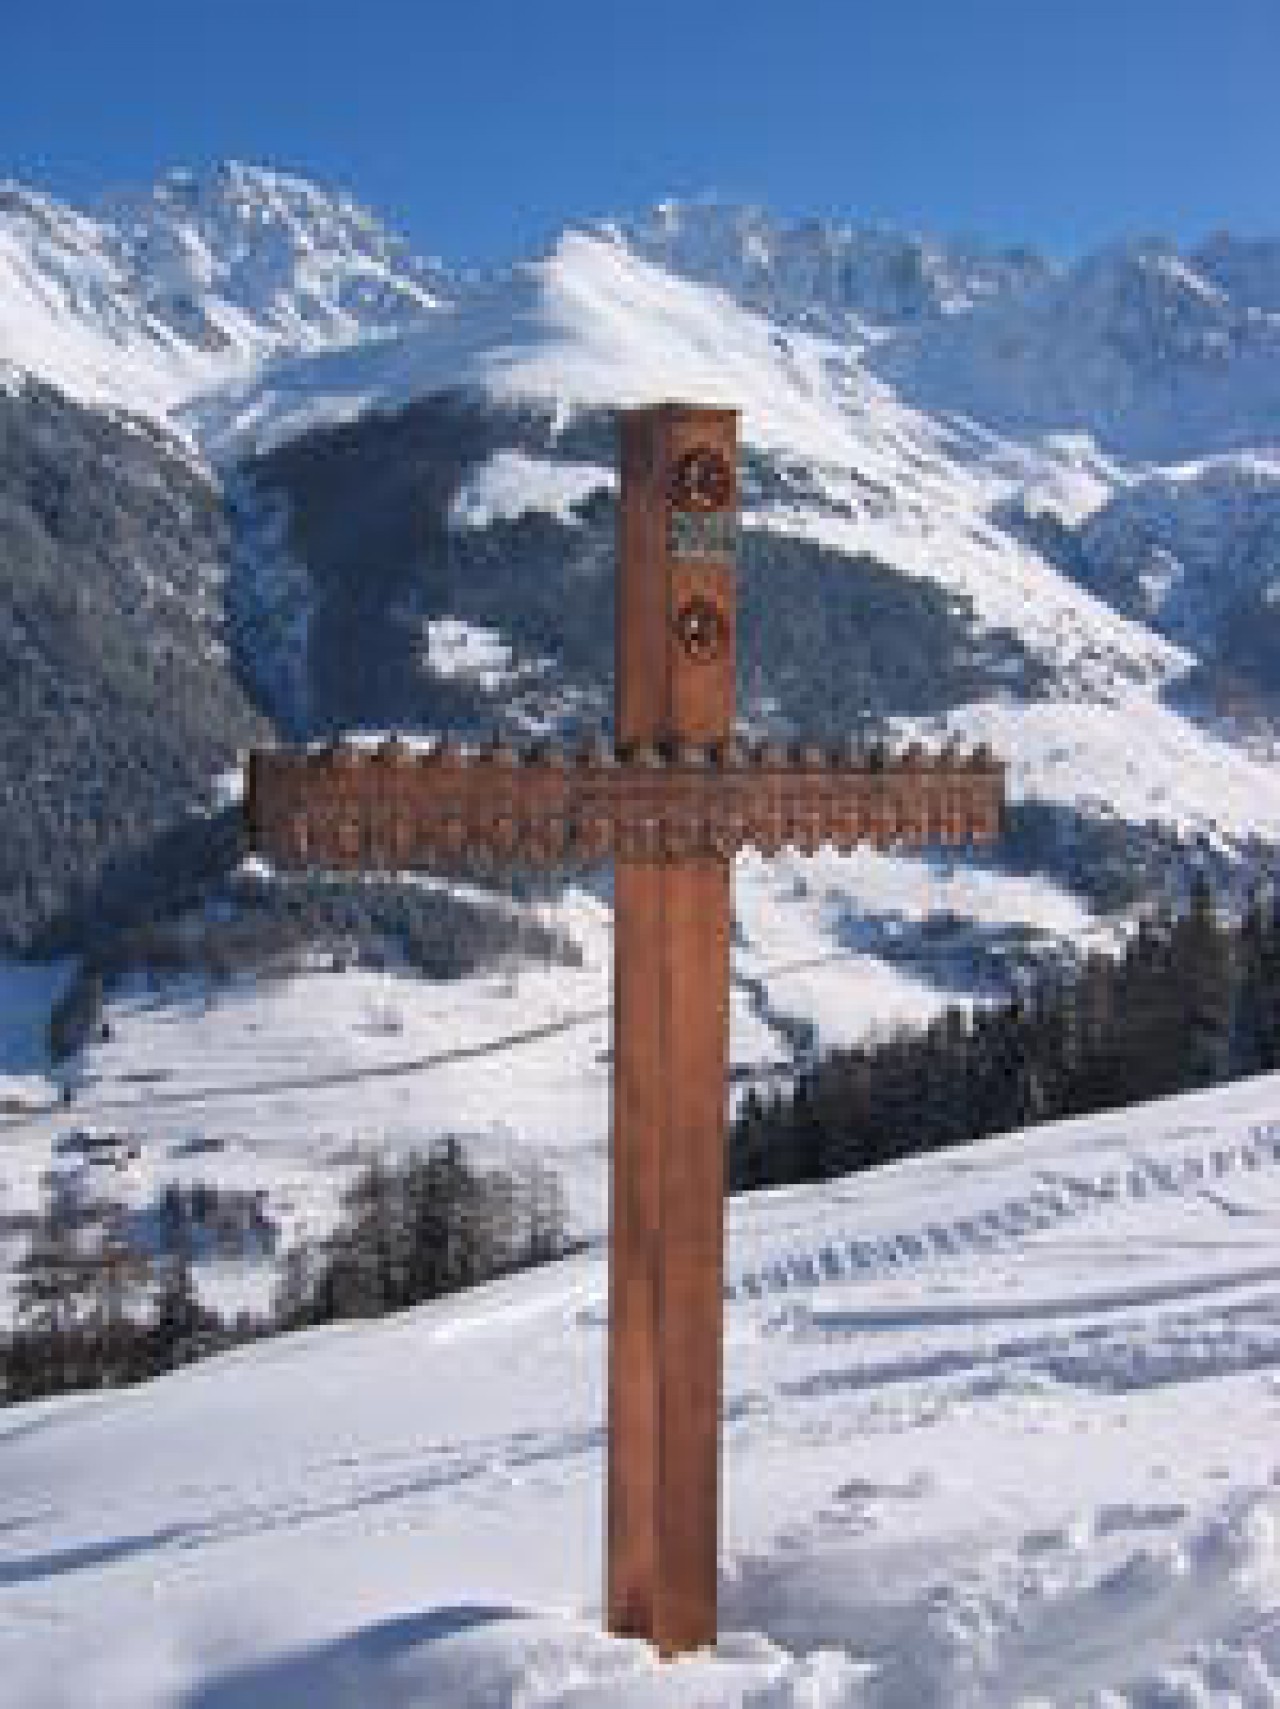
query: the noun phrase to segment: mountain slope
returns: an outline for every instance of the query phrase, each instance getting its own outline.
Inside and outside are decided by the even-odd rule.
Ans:
[[[297,734],[360,726],[507,725],[567,732],[608,719],[615,410],[666,396],[697,396],[740,408],[744,451],[742,711],[753,729],[827,737],[870,726],[895,733],[990,733],[1013,765],[1012,859],[1052,857],[1081,878],[1081,838],[1137,849],[1201,837],[1234,862],[1280,834],[1280,791],[1264,745],[1276,667],[1269,632],[1270,475],[1138,467],[1065,426],[1119,424],[1122,448],[1161,426],[1177,398],[1183,436],[1234,437],[1265,444],[1234,467],[1268,470],[1275,247],[1216,239],[1188,258],[1139,244],[1063,268],[1029,255],[813,224],[788,227],[756,211],[669,204],[626,225],[566,233],[538,260],[465,284],[411,255],[346,197],[260,170],[231,166],[205,180],[179,175],[82,217],[28,192],[8,191],[0,236],[23,264],[0,285],[0,323],[20,361],[49,360],[95,396],[140,395],[217,463],[232,534],[216,601],[240,681],[259,707]],[[1173,554],[1202,592],[1183,615],[1134,595],[1150,552]],[[1262,695],[1263,738],[1218,721],[1221,672]],[[15,304],[31,300],[45,318],[21,333]]]
[[[663,202],[648,214],[603,228],[664,269],[722,289],[776,321],[853,340],[869,369],[891,381],[906,399],[938,413],[962,415],[1017,436],[1087,431],[1112,454],[1140,458],[1186,458],[1276,441],[1280,384],[1280,244],[1219,233],[1186,253],[1158,240],[1135,241],[1099,250],[1066,267],[1021,246],[997,250],[979,243],[817,221],[781,222],[762,209],[709,202]]]
[[[445,316],[402,337],[274,367],[269,374],[204,399],[189,416],[203,443],[225,460],[268,452],[314,428],[392,412],[422,398],[457,392],[492,409],[541,412],[570,441],[574,422],[665,396],[692,396],[737,408],[749,461],[747,524],[801,537],[821,537],[837,547],[878,547],[905,572],[934,580],[970,598],[992,628],[1017,618],[1030,644],[1081,678],[1089,670],[1079,653],[1064,658],[1065,628],[1083,625],[1117,672],[1145,681],[1177,671],[1177,654],[1140,627],[1117,618],[1034,553],[987,520],[992,507],[1034,476],[1048,481],[1071,474],[1054,451],[1026,452],[1016,473],[1006,447],[977,433],[961,434],[902,404],[890,389],[866,374],[847,347],[822,337],[782,331],[721,293],[672,276],[609,240],[571,232],[542,262],[529,264]],[[590,439],[591,459],[612,461],[611,444],[597,432]],[[525,509],[543,508],[535,487]]]
[[[110,419],[31,380],[0,390],[0,947],[11,950],[86,930],[114,886],[129,889],[132,863],[194,810],[210,807],[214,776],[267,727],[236,678],[222,609],[232,546],[218,491],[160,435],[142,424]]]
[[[835,334],[859,334],[967,313],[981,303],[1014,301],[1058,271],[1052,262],[1025,247],[996,250],[980,244],[818,220],[782,222],[761,208],[708,201],[686,202],[667,200],[638,218],[605,225],[639,255],[683,276],[730,291],[737,300],[777,320]]]
[[[1228,665],[1280,595],[1280,447],[1275,453],[1222,457],[1154,473],[1125,487],[1081,525],[1079,541],[1089,582],[1108,602]],[[1259,688],[1275,690],[1280,684],[1273,664],[1270,670],[1249,672]]]

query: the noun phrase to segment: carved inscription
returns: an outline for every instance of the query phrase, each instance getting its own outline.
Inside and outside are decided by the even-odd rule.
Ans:
[[[667,546],[671,558],[688,560],[731,559],[735,553],[737,538],[736,514],[731,511],[694,511],[673,509],[669,514]]]

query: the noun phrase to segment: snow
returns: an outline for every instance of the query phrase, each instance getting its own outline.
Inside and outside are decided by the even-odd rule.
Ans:
[[[760,1009],[776,1023],[783,1017],[811,1025],[822,1049],[866,1040],[869,1034],[928,1023],[948,1001],[966,1003],[985,988],[979,953],[984,936],[1024,930],[1043,952],[1063,942],[1081,947],[1108,941],[1106,933],[1078,900],[1046,880],[999,874],[972,861],[859,850],[848,856],[825,851],[811,857],[785,853],[769,860],[750,853],[737,861],[734,904],[737,939],[732,960],[736,977],[749,992],[756,981],[761,989]],[[956,928],[949,945],[944,927],[953,920]]]
[[[317,424],[346,420],[444,388],[473,388],[502,404],[541,403],[565,420],[580,412],[690,396],[739,408],[744,443],[805,474],[819,499],[748,501],[744,523],[802,535],[851,554],[867,552],[972,599],[981,624],[1011,629],[1079,686],[1093,688],[1118,674],[1163,683],[1187,665],[1185,653],[1117,614],[990,521],[994,508],[1027,485],[1082,515],[1103,501],[1106,463],[1079,440],[1050,441],[1040,453],[978,430],[935,421],[911,409],[862,368],[848,345],[778,327],[722,293],[664,272],[614,242],[570,231],[544,261],[525,266],[401,337],[278,366],[243,390],[232,388],[202,402],[190,421],[215,454],[265,448]],[[607,479],[605,472],[502,452],[467,481],[455,504],[455,521],[469,523],[537,508],[565,518],[567,505]]]
[[[515,521],[532,511],[545,512],[568,527],[576,522],[574,508],[601,490],[612,491],[616,485],[616,472],[599,465],[577,462],[555,462],[511,449],[500,450],[465,480],[452,501],[449,519],[455,528],[484,528],[496,521]]]
[[[1173,711],[1166,693],[1193,664],[1193,653],[1119,613],[996,525],[991,519],[1013,495],[1076,520],[1105,511],[1106,495],[1130,483],[1084,435],[1054,435],[1035,448],[969,425],[939,423],[911,409],[857,364],[847,348],[813,334],[786,332],[717,291],[662,271],[615,241],[571,231],[549,255],[401,338],[277,368],[243,394],[229,393],[203,407],[201,430],[215,447],[269,444],[321,421],[343,419],[444,386],[473,386],[501,403],[551,402],[559,415],[690,394],[740,407],[744,442],[803,472],[813,488],[796,499],[748,500],[743,525],[800,536],[852,556],[865,551],[970,601],[980,630],[1012,632],[1053,673],[1053,699],[1033,705],[999,703],[955,713],[954,727],[991,734],[998,751],[1010,753],[1017,787],[1065,806],[1096,805],[1140,822],[1267,833],[1280,816],[1280,774]],[[469,479],[455,501],[454,522],[469,525],[535,508],[570,520],[572,506],[604,472],[501,452]],[[1212,477],[1215,483],[1266,494],[1275,463],[1262,453]]]
[[[442,678],[472,681],[489,691],[495,691],[510,679],[512,660],[511,648],[494,629],[454,617],[443,616],[427,622],[427,661],[431,672]]]
[[[1276,544],[1280,539],[1280,456],[1260,452],[1202,459],[1170,466],[1127,484],[1092,514],[1080,533],[1080,547],[1100,586],[1123,581],[1124,571],[1141,564],[1153,586],[1145,615],[1163,631],[1192,648],[1217,632],[1222,616],[1243,593],[1264,584],[1274,570]]]
[[[1014,300],[1054,270],[1052,263],[1028,250],[999,252],[963,241],[810,219],[784,225],[763,209],[704,198],[694,201],[666,200],[642,217],[608,227],[648,259],[692,279],[729,288],[738,299],[784,323],[873,337],[924,318],[960,314],[991,298]]]
[[[302,432],[443,390],[476,392],[500,409],[533,405],[564,425],[583,413],[690,396],[739,408],[743,442],[778,478],[746,492],[743,526],[797,536],[853,557],[865,552],[970,604],[976,640],[1007,631],[1047,672],[1043,701],[957,709],[952,724],[1005,740],[1017,789],[1057,804],[1234,836],[1271,830],[1280,814],[1280,773],[1182,712],[1178,686],[1213,644],[1214,615],[1236,585],[1263,576],[1275,527],[1277,482],[1271,397],[1271,250],[1209,245],[1201,258],[1136,244],[1059,270],[1031,256],[823,227],[780,228],[757,211],[667,203],[646,223],[565,232],[542,258],[465,284],[414,258],[348,198],[281,174],[231,165],[203,180],[175,174],[142,197],[116,198],[91,217],[21,189],[0,198],[0,358],[53,363],[64,383],[162,412],[223,464]],[[303,717],[308,600],[278,509],[238,487],[242,588],[267,699],[294,718]],[[1214,421],[1188,416],[1175,465],[1150,467],[1109,430],[1126,410],[1160,412],[1174,372],[1244,306],[1265,317],[1212,387],[1210,415],[1240,390],[1242,424],[1222,456]],[[467,472],[450,505],[455,528],[477,528],[539,512],[572,526],[577,505],[614,484],[609,469],[506,448]],[[1160,553],[1137,573],[1151,609],[1126,617],[1015,536],[1001,521],[1017,505],[1079,527],[1082,558],[1097,572],[1140,547]],[[436,612],[422,639],[430,668],[511,693],[525,670],[496,630],[484,633]],[[189,295],[215,337],[195,339],[174,306]],[[1044,394],[1041,361],[1048,346],[1061,391]],[[531,666],[554,686],[555,660]]]
[[[771,443],[838,457],[840,416],[822,371],[823,359],[838,347],[799,334],[784,339],[771,323],[740,308],[722,292],[691,284],[639,259],[620,245],[570,230],[543,261],[522,265],[489,288],[472,293],[456,312],[427,322],[400,338],[274,369],[245,391],[209,401],[197,417],[203,438],[219,455],[251,444],[262,449],[319,422],[348,420],[372,407],[390,407],[447,386],[472,387],[506,403],[556,399],[569,410],[618,407],[685,395],[742,409]]]
[[[1111,705],[1062,700],[1039,702],[988,701],[955,709],[935,724],[920,722],[902,727],[920,735],[945,731],[966,744],[986,742],[1008,762],[1010,797],[1074,806],[1101,818],[1114,816],[1140,826],[1154,822],[1178,832],[1184,838],[1204,838],[1216,846],[1241,845],[1254,835],[1270,843],[1280,837],[1280,773],[1273,762],[1253,758],[1210,730],[1191,722],[1152,696],[1118,693]]]
[[[1216,283],[1198,264],[1157,242],[1129,242],[1096,252],[1017,296],[982,303],[970,314],[924,322],[874,346],[869,364],[924,409],[962,414],[1012,434],[1068,428],[1091,432],[1110,453],[1131,460],[1180,458],[1275,443],[1280,409],[1280,316],[1271,305],[1276,287],[1275,255],[1259,249],[1256,266],[1225,267]]]
[[[1280,1079],[1273,1077],[948,1152],[851,1180],[741,1199],[730,1206],[720,1645],[672,1666],[600,1632],[606,1270],[598,1251],[391,1320],[306,1333],[220,1357],[139,1389],[29,1404],[0,1418],[0,1658],[9,1701],[42,1709],[91,1701],[102,1709],[325,1709],[364,1701],[420,1709],[458,1705],[899,1709],[1276,1704],[1280,1700],[1279,1271],[1273,1259],[1280,1208]]]

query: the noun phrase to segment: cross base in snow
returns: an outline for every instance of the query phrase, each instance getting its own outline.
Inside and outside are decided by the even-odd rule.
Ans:
[[[265,751],[251,755],[246,798],[251,845],[284,867],[393,870],[458,862],[542,867],[612,858],[615,864],[611,1235],[610,1258],[607,1611],[612,1631],[649,1638],[667,1656],[715,1642],[717,1623],[724,1173],[732,855],[739,849],[990,840],[999,833],[1004,769],[987,754],[889,757],[883,751],[744,749],[733,741],[735,686],[736,412],[665,404],[623,415],[618,555],[614,745],[596,744],[573,756],[495,744],[474,753],[443,743],[418,753],[394,741],[373,750]]]

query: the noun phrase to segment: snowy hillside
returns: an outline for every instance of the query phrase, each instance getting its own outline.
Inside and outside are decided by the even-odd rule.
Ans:
[[[29,378],[0,397],[0,845],[0,947],[18,954],[49,933],[69,943],[112,911],[101,884],[127,878],[140,857],[144,865],[184,811],[208,806],[213,776],[234,762],[237,748],[266,736],[269,728],[237,678],[225,615],[231,539],[219,492],[163,432],[84,408],[50,387]]]
[[[1280,596],[1280,425],[1275,451],[1212,458],[1155,472],[1123,488],[1085,522],[1078,533],[1087,578],[1107,601],[1194,649],[1213,637],[1232,642],[1220,632],[1245,618],[1254,623]]]
[[[997,249],[972,241],[818,221],[783,222],[758,207],[671,200],[638,218],[606,226],[637,253],[678,274],[722,289],[776,321],[862,342],[867,365],[925,408],[1017,435],[1089,432],[1114,456],[1168,459],[1278,442],[1280,415],[1280,244],[1218,233],[1186,253],[1158,240],[1135,241],[1088,254],[1069,266],[1018,246]]]
[[[385,333],[439,309],[450,297],[444,269],[421,260],[346,194],[327,191],[297,177],[232,162],[203,177],[175,171],[147,191],[117,194],[82,212],[17,183],[0,184],[0,358],[33,372],[82,401],[160,418],[193,393],[284,351],[305,351]]]
[[[328,1234],[342,1187],[370,1155],[403,1156],[451,1133],[486,1167],[536,1157],[563,1177],[573,1235],[599,1239],[607,1225],[612,922],[607,893],[576,886],[528,910],[579,946],[580,965],[533,961],[512,952],[462,978],[425,980],[404,967],[332,969],[331,960],[227,981],[140,975],[112,995],[104,1011],[109,1033],[58,1070],[49,1062],[42,1026],[67,980],[67,967],[0,966],[0,1176],[10,1217],[39,1210],[47,1171],[78,1168],[66,1136],[75,1128],[127,1136],[136,1155],[108,1180],[112,1194],[145,1219],[170,1181],[261,1191],[285,1246]],[[855,856],[744,858],[737,865],[731,984],[731,1075],[735,1100],[744,1087],[786,1083],[805,1051],[861,1039],[870,1026],[923,1023],[967,992],[1000,989],[1007,966],[1114,943],[1115,930],[1049,881],[864,851]],[[260,1258],[244,1265],[200,1267],[199,1288],[219,1305],[265,1305],[279,1270]],[[25,1241],[0,1230],[0,1278],[19,1260]],[[74,1106],[61,1108],[56,1092],[64,1082],[75,1088]]]
[[[31,1405],[6,1417],[0,1516],[0,1658],[8,1701],[35,1709],[335,1709],[376,1702],[394,1709],[1030,1709],[1263,1709],[1280,1701],[1277,1268],[1273,1258],[1280,1196],[1274,1079],[1003,1139],[835,1185],[737,1200],[730,1209],[721,1639],[717,1652],[661,1668],[644,1646],[600,1634],[606,1272],[597,1252],[393,1320],[311,1332],[217,1359],[139,1389]]]
[[[762,208],[707,201],[664,201],[648,212],[568,233],[617,243],[665,271],[723,291],[782,327],[823,333],[862,349],[867,365],[923,407],[1018,435],[1089,431],[1113,454],[1169,459],[1274,442],[1280,376],[1280,245],[1218,233],[1186,254],[1156,239],[1117,245],[1065,265],[1028,249],[817,220],[783,221]],[[81,399],[158,415],[230,378],[247,376],[265,360],[395,333],[470,295],[475,282],[439,261],[424,261],[349,195],[270,169],[231,162],[203,175],[176,170],[145,190],[116,192],[77,210],[33,187],[0,184],[0,358],[30,369]]]

